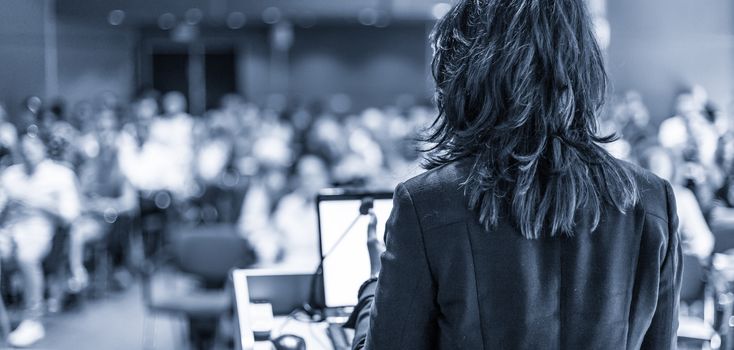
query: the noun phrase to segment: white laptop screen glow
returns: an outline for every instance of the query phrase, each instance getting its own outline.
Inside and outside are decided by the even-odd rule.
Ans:
[[[323,275],[325,303],[326,307],[336,307],[353,306],[357,304],[359,287],[370,277],[370,265],[367,247],[367,231],[369,220],[368,216],[361,216],[350,231],[335,248],[335,244],[358,215],[361,203],[361,199],[324,199],[319,202],[319,217],[322,259],[324,254],[329,254],[323,261]],[[380,240],[384,240],[385,225],[392,209],[392,199],[374,199],[374,210],[378,220],[377,229],[377,235]]]

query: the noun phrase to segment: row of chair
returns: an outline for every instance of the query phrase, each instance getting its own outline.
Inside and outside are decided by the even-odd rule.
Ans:
[[[250,267],[255,261],[255,256],[247,241],[237,234],[232,225],[221,224],[195,227],[182,229],[174,235],[170,246],[149,260],[142,275],[143,302],[149,313],[146,317],[146,324],[150,322],[149,318],[158,315],[172,316],[183,322],[184,331],[189,336],[180,340],[197,349],[210,349],[215,344],[230,343],[232,338],[225,327],[231,321],[231,296],[225,287],[231,269]],[[146,348],[150,348],[155,336],[153,327],[146,327],[146,334],[143,341]]]

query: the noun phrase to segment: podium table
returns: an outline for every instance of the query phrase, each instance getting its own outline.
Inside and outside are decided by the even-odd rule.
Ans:
[[[289,334],[298,336],[304,339],[308,350],[330,350],[334,349],[330,340],[327,334],[327,329],[328,325],[324,322],[310,323],[294,320],[295,319],[286,320],[286,317],[276,317],[274,330],[272,334],[272,339],[284,334]],[[255,341],[254,350],[272,350],[274,346],[268,341]],[[350,340],[353,335],[353,331],[347,330],[347,335]],[[279,331],[280,327],[283,330]]]
[[[274,348],[270,341],[256,341],[252,330],[251,309],[251,301],[266,300],[273,303],[272,307],[276,315],[273,320],[271,331],[271,340],[285,334],[298,336],[304,339],[308,350],[330,350],[334,348],[327,332],[328,322],[307,322],[298,318],[280,315],[294,309],[293,305],[302,305],[307,301],[310,275],[299,271],[286,273],[281,271],[236,269],[232,271],[231,276],[235,325],[234,340],[236,350],[270,350]],[[346,330],[346,336],[350,341],[354,334],[353,330]],[[258,283],[263,285],[254,285]],[[264,298],[269,296],[273,298]]]

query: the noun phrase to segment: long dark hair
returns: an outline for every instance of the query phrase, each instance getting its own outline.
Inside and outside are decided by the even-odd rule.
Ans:
[[[605,100],[607,81],[602,54],[594,36],[590,19],[583,0],[462,0],[435,25],[431,38],[434,51],[432,70],[436,85],[436,102],[440,112],[425,140],[434,145],[428,150],[426,167],[430,169],[465,158],[473,160],[471,170],[463,186],[471,208],[479,212],[479,220],[488,229],[497,225],[501,217],[508,215],[526,238],[537,238],[543,235],[572,235],[578,213],[582,209],[592,216],[592,231],[598,226],[605,201],[622,213],[638,201],[637,187],[630,173],[598,144],[614,141],[614,136],[597,136],[597,115]]]

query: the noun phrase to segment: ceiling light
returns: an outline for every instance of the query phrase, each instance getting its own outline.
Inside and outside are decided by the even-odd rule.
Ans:
[[[171,13],[165,13],[161,15],[160,15],[158,19],[158,25],[161,29],[165,30],[169,30],[173,28],[175,26],[176,20],[176,16]]]
[[[233,12],[228,15],[226,20],[227,26],[231,29],[239,29],[243,27],[246,23],[246,19],[245,15],[241,12]]]
[[[203,13],[200,9],[196,8],[191,8],[186,11],[185,16],[186,23],[190,25],[195,25],[199,23],[202,19],[203,17]]]
[[[108,23],[111,25],[116,26],[121,25],[124,20],[125,16],[125,12],[121,10],[117,9],[109,12],[108,17]]]
[[[378,19],[378,14],[376,10],[372,8],[364,8],[359,12],[358,16],[358,20],[362,25],[371,26],[376,24]]]
[[[263,21],[268,24],[274,24],[279,22],[282,16],[281,11],[279,8],[275,7],[268,7],[263,11],[262,16]]]

